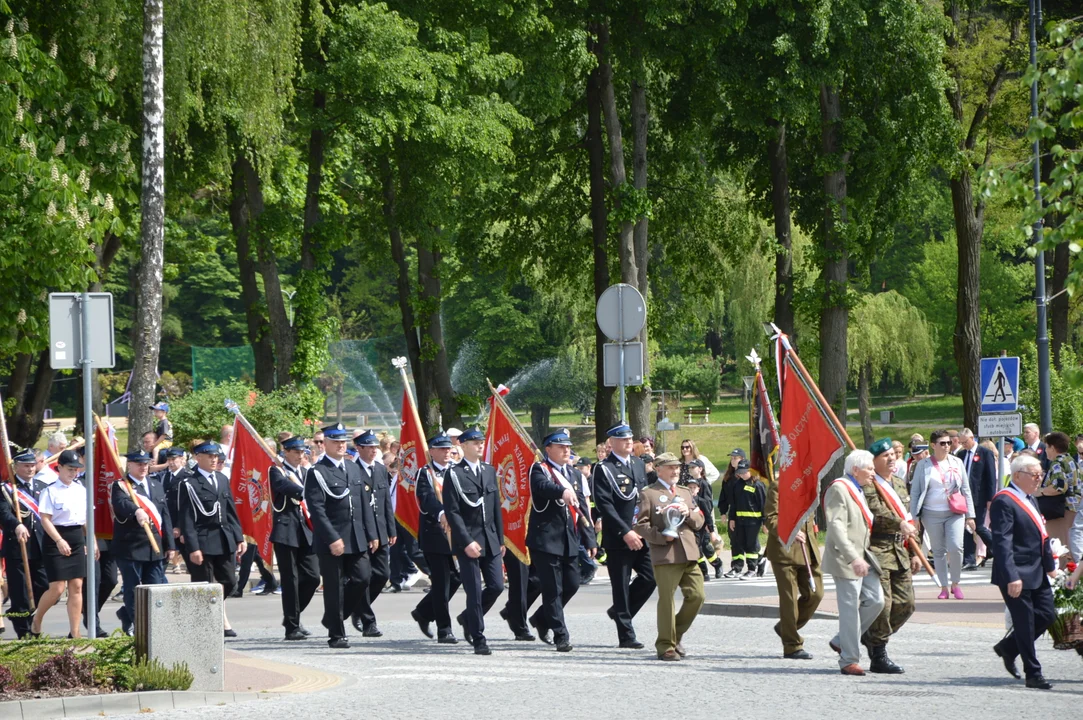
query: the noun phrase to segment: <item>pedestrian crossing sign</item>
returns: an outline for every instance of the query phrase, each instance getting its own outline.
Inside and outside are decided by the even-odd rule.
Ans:
[[[1014,412],[1018,409],[1019,367],[1019,357],[982,358],[980,367],[981,413]]]

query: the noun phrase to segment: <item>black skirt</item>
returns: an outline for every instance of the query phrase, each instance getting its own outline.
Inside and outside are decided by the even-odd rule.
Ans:
[[[56,543],[46,534],[43,546],[43,562],[49,583],[86,577],[85,532],[84,525],[76,526],[55,526],[58,532],[71,548],[71,553],[68,557],[61,554]]]

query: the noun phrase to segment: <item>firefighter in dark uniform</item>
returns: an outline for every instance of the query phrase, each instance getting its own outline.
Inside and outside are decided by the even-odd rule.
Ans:
[[[580,541],[586,546],[591,557],[597,552],[593,526],[580,510],[587,507],[579,483],[574,481],[576,471],[568,464],[572,442],[565,430],[550,433],[543,441],[546,458],[532,466],[530,477],[532,503],[527,534],[527,545],[541,585],[542,604],[530,619],[542,640],[548,642],[549,632],[553,634],[553,642],[559,652],[570,652],[572,648],[562,609],[578,591],[580,577],[577,565]]]
[[[442,433],[427,441],[431,462],[419,469],[416,480],[416,491],[420,514],[419,545],[430,568],[431,589],[410,614],[426,636],[432,638],[431,623],[436,622],[438,643],[453,644],[458,642],[453,632],[448,602],[461,583],[448,538],[449,528],[442,500],[448,489],[444,481],[453,444],[450,438]]]
[[[505,620],[517,641],[532,641],[537,638],[530,632],[527,622],[527,612],[529,608],[540,595],[540,583],[533,567],[525,564],[513,556],[504,556],[504,564],[507,575],[508,600],[499,613],[500,617]]]
[[[370,555],[379,545],[375,519],[365,491],[361,468],[345,456],[349,435],[341,423],[323,428],[325,455],[307,471],[305,483],[305,496],[313,522],[315,548],[324,585],[324,613],[322,622],[329,632],[328,646],[338,649],[349,648],[344,620],[359,610],[362,595],[367,589],[371,575]]]
[[[217,470],[219,447],[216,442],[205,442],[193,449],[198,466],[189,476],[184,478],[178,492],[179,517],[176,521],[189,554],[188,567],[192,582],[219,582],[223,587],[223,599],[227,598],[232,592],[236,583],[236,561],[247,549],[234,502],[229,479]],[[226,617],[224,633],[226,637],[237,637]]]
[[[606,549],[608,573],[612,589],[613,604],[606,612],[616,624],[620,648],[641,649],[645,645],[637,640],[632,620],[654,591],[656,586],[648,547],[634,530],[639,492],[648,485],[645,465],[642,460],[632,455],[633,433],[629,426],[622,423],[607,430],[611,450],[606,458],[595,464],[592,478],[593,500],[602,524],[602,546]],[[630,578],[635,571],[635,579]]]
[[[379,546],[370,556],[372,571],[368,589],[361,599],[359,610],[351,616],[353,626],[362,632],[363,637],[380,637],[384,634],[378,628],[372,605],[390,579],[390,552],[397,539],[396,523],[391,498],[391,485],[387,467],[376,459],[380,452],[379,438],[369,429],[353,439],[358,453],[357,463],[361,470],[368,503],[375,520]]]
[[[313,550],[313,531],[304,494],[304,472],[300,469],[305,448],[304,438],[290,437],[282,442],[283,461],[281,466],[271,466],[269,480],[272,493],[273,525],[270,537],[281,576],[283,619],[286,640],[297,641],[305,639],[310,634],[301,623],[301,614],[308,606],[320,583],[319,565]]]
[[[734,559],[744,558],[746,570],[739,578],[743,580],[763,575],[766,562],[760,562],[759,532],[762,525],[766,499],[766,490],[762,482],[752,476],[749,462],[743,458],[736,466],[736,477],[732,500],[729,512],[729,527],[733,532],[733,544],[731,548]]]
[[[451,529],[453,547],[458,561],[462,585],[466,599],[466,609],[459,619],[467,642],[473,645],[476,655],[491,655],[484,633],[484,617],[504,590],[502,560],[505,555],[501,498],[495,467],[481,461],[485,437],[478,429],[469,429],[458,437],[464,458],[448,469],[445,476],[444,501],[445,517]]]
[[[174,522],[173,527],[174,547],[187,564],[187,551],[184,544],[180,539],[180,530],[178,522],[180,516],[179,503],[179,492],[183,480],[191,475],[192,471],[188,469],[183,448],[179,446],[172,446],[166,450],[166,468],[157,474],[166,496],[167,505],[170,515]],[[175,557],[172,562],[177,562]]]
[[[3,532],[2,556],[5,562],[10,603],[8,616],[12,621],[17,637],[21,639],[29,634],[32,619],[19,538],[25,540],[35,606],[49,586],[43,562],[42,546],[44,534],[37,508],[37,501],[46,484],[34,479],[36,459],[32,450],[25,450],[14,455],[15,484],[3,483],[3,496],[0,500],[0,528]],[[17,501],[22,520],[20,524],[14,505]]]

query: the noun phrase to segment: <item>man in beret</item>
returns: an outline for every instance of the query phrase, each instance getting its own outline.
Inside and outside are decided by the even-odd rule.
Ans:
[[[228,598],[236,585],[236,563],[247,549],[234,501],[229,479],[217,470],[220,447],[213,441],[199,444],[193,449],[197,465],[191,474],[183,479],[179,493],[179,525],[182,539],[189,553],[188,566],[192,582],[219,582],[223,587],[223,598]],[[237,637],[226,617],[224,633],[226,637]]]
[[[353,626],[362,632],[363,637],[380,637],[384,634],[378,628],[372,604],[382,591],[390,576],[390,552],[397,539],[397,532],[391,496],[391,482],[386,466],[377,460],[380,454],[380,441],[371,430],[367,430],[354,437],[354,445],[358,454],[356,462],[361,470],[366,503],[371,507],[379,546],[370,554],[371,576],[367,591],[361,597],[359,608],[351,618]]]
[[[444,496],[447,491],[445,478],[453,445],[450,438],[441,433],[428,440],[430,462],[418,469],[415,486],[420,513],[419,544],[430,570],[431,589],[411,612],[411,616],[426,637],[432,638],[431,623],[437,624],[437,639],[439,643],[454,644],[458,642],[453,631],[448,603],[461,584],[459,571],[456,567],[449,539],[450,529],[444,508]]]
[[[544,642],[548,642],[549,632],[553,633],[552,641],[560,653],[573,650],[565,622],[563,608],[578,591],[580,578],[577,563],[580,542],[585,544],[591,557],[596,553],[593,524],[587,519],[585,499],[574,480],[576,472],[568,463],[571,451],[571,440],[565,430],[549,434],[543,441],[546,456],[544,460],[533,464],[530,474],[532,502],[526,541],[541,584],[542,604],[530,620]]]
[[[324,584],[324,614],[322,623],[329,631],[328,646],[337,649],[349,649],[344,620],[360,609],[362,595],[366,592],[371,576],[370,556],[379,546],[375,517],[364,489],[365,482],[360,467],[345,456],[349,435],[341,423],[323,428],[325,455],[307,471],[304,495],[308,503],[313,525],[315,547]]]
[[[301,468],[305,444],[303,437],[289,437],[282,442],[282,464],[270,467],[269,479],[272,495],[273,525],[270,537],[281,576],[283,619],[286,640],[297,641],[305,639],[310,633],[301,625],[301,613],[306,609],[320,584],[319,566],[313,548],[313,532],[311,519],[304,493],[304,473]]]
[[[911,616],[916,608],[911,574],[920,568],[920,561],[907,549],[907,539],[917,532],[910,521],[910,499],[903,481],[894,476],[895,452],[891,438],[882,438],[867,448],[873,456],[874,481],[863,488],[865,499],[873,516],[873,523],[870,538],[870,551],[876,558],[882,570],[880,577],[884,601],[883,609],[862,639],[870,654],[870,673],[900,674],[905,671],[888,657],[886,649],[890,636],[896,633]]]
[[[606,613],[616,624],[619,647],[633,649],[644,648],[643,643],[637,640],[632,620],[656,588],[649,550],[638,533],[634,530],[636,509],[640,492],[648,485],[644,461],[632,455],[633,437],[632,429],[621,422],[607,431],[611,452],[595,466],[593,475],[594,501],[602,522],[602,545],[606,550],[608,575],[611,584],[613,603]]]
[[[44,533],[37,503],[40,495],[47,485],[33,478],[36,470],[36,459],[31,449],[14,454],[13,460],[15,473],[14,483],[3,484],[3,496],[0,500],[0,527],[3,533],[2,555],[6,567],[10,605],[8,614],[18,638],[22,638],[30,632],[31,620],[30,606],[21,551],[21,541],[25,543],[35,604],[45,592],[49,585],[43,562],[42,548]],[[16,502],[21,518],[21,522],[16,512]]]

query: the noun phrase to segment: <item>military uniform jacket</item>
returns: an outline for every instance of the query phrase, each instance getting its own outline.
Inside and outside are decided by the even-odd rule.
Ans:
[[[3,532],[2,556],[7,560],[21,562],[21,547],[15,536],[15,530],[19,523],[15,511],[6,497],[0,494],[0,528]],[[27,544],[28,557],[40,557],[44,535],[41,521],[23,504],[20,509],[22,516],[22,523],[31,532]],[[34,499],[38,500],[41,493],[47,485],[39,480],[31,479],[29,482],[16,478],[18,488],[31,494]],[[4,491],[13,501],[17,501],[11,493],[11,487],[4,482]]]
[[[765,554],[772,565],[787,565],[805,567],[805,559],[800,544],[795,541],[787,551],[778,533],[778,482],[772,482],[768,490],[764,516],[764,523],[767,534]],[[816,569],[820,566],[821,552],[816,537],[816,532],[811,515],[800,528],[806,535],[806,545],[810,567]]]
[[[179,492],[182,480],[191,475],[192,471],[185,467],[180,470],[176,473],[172,473],[167,469],[152,475],[158,479],[165,493],[167,505],[171,517],[176,524],[180,518],[179,501]]]
[[[650,549],[652,565],[673,564],[695,562],[700,558],[699,545],[695,533],[704,526],[705,518],[698,508],[689,490],[685,487],[677,486],[671,490],[660,481],[651,485],[639,495],[636,531],[646,542]],[[689,511],[687,518],[677,529],[678,538],[670,542],[662,533],[666,528],[665,509],[675,501],[677,497],[682,498]]]
[[[420,512],[419,545],[423,553],[433,553],[443,555],[451,555],[452,551],[445,533],[438,522],[440,513],[444,512],[443,497],[448,489],[445,484],[440,491],[433,486],[432,476],[436,477],[436,481],[444,485],[446,469],[440,471],[432,462],[419,469],[416,481],[416,494]]]
[[[865,498],[874,519],[870,541],[870,550],[875,556],[884,570],[910,570],[910,555],[906,547],[898,534],[904,520],[899,518],[890,505],[881,498],[874,484],[863,488]],[[904,509],[909,507],[910,500],[903,479],[892,476],[890,481],[894,490],[898,494]]]
[[[390,538],[395,538],[397,531],[391,499],[391,483],[386,467],[381,463],[373,462],[371,476],[365,469],[358,460],[357,464],[361,472],[366,494],[366,502],[370,505],[381,547],[388,547]]]
[[[307,471],[305,485],[305,495],[314,527],[314,544],[317,554],[331,555],[330,545],[340,539],[344,542],[344,554],[360,554],[368,552],[368,541],[377,538],[375,520],[367,500],[360,466],[349,460],[344,460],[342,469],[338,468],[329,457],[325,456]]]
[[[273,524],[270,538],[271,542],[294,548],[312,548],[313,533],[306,523],[299,503],[304,497],[305,490],[301,471],[284,463],[282,467],[272,466],[269,473],[269,480],[272,493]]]
[[[639,492],[648,485],[644,463],[637,457],[630,457],[627,465],[611,452],[605,459],[595,464],[592,476],[593,500],[602,520],[602,544],[607,550],[627,548],[622,537],[633,529]]]
[[[179,517],[175,521],[181,532],[186,548],[190,552],[200,551],[205,555],[226,555],[234,553],[243,536],[229,481],[223,473],[213,472],[217,487],[198,468],[181,480],[178,492]]]
[[[469,543],[477,542],[482,549],[482,556],[489,557],[499,554],[503,545],[503,527],[501,501],[495,467],[480,461],[477,475],[470,467],[467,461],[463,460],[449,468],[445,476],[444,495],[444,511],[451,529],[455,553],[463,553]]]
[[[119,558],[143,562],[161,560],[166,552],[174,548],[173,528],[165,491],[157,476],[149,475],[144,482],[146,489],[129,477],[112,484],[111,500],[114,519],[111,551]],[[159,535],[151,519],[150,528],[161,552],[154,553],[144,528],[136,522],[135,517],[138,507],[125,488],[121,486],[121,482],[130,483],[131,489],[148,504],[153,504],[161,518],[161,531]]]
[[[566,487],[551,478],[537,461],[531,468],[530,479],[532,502],[526,541],[529,549],[567,557],[578,556],[580,542],[589,549],[597,546],[592,525],[588,530],[583,520],[579,520],[578,527],[573,525],[572,514],[561,499]],[[586,509],[586,503],[581,490],[581,483],[574,479],[577,472],[569,466],[560,468],[544,460],[552,474],[563,471],[577,497],[580,508]],[[582,512],[579,517],[585,517]]]

